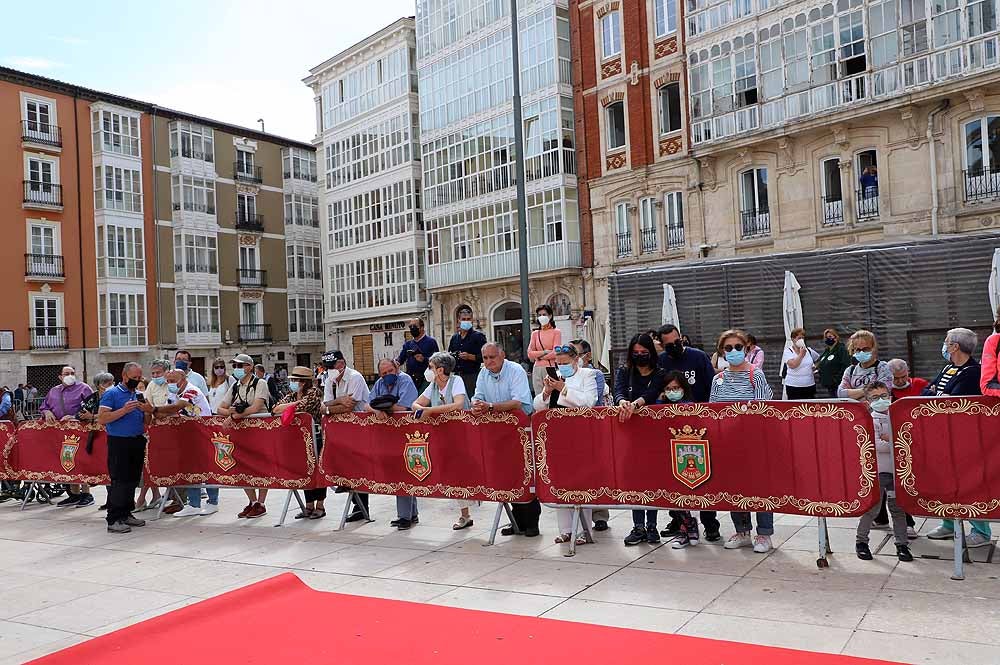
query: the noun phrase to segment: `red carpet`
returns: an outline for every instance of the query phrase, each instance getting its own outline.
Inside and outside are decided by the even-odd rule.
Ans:
[[[315,591],[288,573],[155,618],[31,662],[36,664],[107,665],[189,661],[211,664],[354,663],[417,665],[548,663],[558,662],[612,665],[636,658],[693,665],[892,665],[887,662],[576,623]]]

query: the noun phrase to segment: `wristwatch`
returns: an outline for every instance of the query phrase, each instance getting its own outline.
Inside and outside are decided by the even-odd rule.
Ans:
[[[488,406],[488,410],[491,412],[495,411],[494,410],[494,404],[490,403]]]

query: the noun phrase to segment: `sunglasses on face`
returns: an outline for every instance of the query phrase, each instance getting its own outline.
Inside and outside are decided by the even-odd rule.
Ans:
[[[858,352],[870,352],[873,350],[872,347],[868,347],[858,346],[859,347],[855,347],[855,351]]]
[[[734,345],[726,345],[722,348],[726,353],[733,351],[743,351],[745,347],[742,343],[738,343]]]

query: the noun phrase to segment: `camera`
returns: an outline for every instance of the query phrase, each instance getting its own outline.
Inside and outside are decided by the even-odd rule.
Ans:
[[[236,412],[241,414],[245,412],[250,406],[248,402],[244,401],[240,401],[233,404],[233,408]]]
[[[456,359],[454,360],[460,360],[460,356],[458,355],[462,352],[456,352],[449,352],[452,357]]]

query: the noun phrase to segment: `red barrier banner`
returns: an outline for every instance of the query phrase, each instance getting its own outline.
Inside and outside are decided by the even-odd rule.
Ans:
[[[175,417],[157,421],[149,427],[145,471],[152,483],[162,487],[200,484],[277,489],[300,489],[312,487],[316,467],[316,459],[311,415],[297,414],[289,425],[283,425],[280,417],[255,417],[234,421],[224,417],[189,418]]]
[[[970,397],[966,398],[905,398],[894,403],[889,412],[894,431],[894,457],[897,489],[896,500],[903,509],[914,515],[933,515],[945,518],[1000,520],[1000,400],[992,397]]]
[[[423,421],[416,420],[411,416],[394,415],[385,421],[379,421],[374,414],[346,414],[328,417],[323,419],[324,445],[320,462],[320,476],[329,484],[377,494],[510,502],[525,502],[532,499],[531,444],[528,418],[519,412],[493,413],[477,416],[467,412],[454,412]]]
[[[546,410],[534,414],[535,458],[539,500],[550,504],[628,505],[703,510],[761,511],[835,517],[860,516],[878,500],[873,423],[865,405],[844,403],[806,404],[791,402],[752,402],[748,403],[666,405],[640,408],[626,423],[618,422],[618,407]]]
[[[34,420],[21,423],[16,432],[12,434],[13,424],[0,422],[0,428],[7,433],[2,455],[3,475],[6,479],[43,482],[100,485],[111,484],[107,469],[107,441],[105,433],[95,425],[77,421],[48,423],[43,420]],[[86,445],[91,431],[95,432],[91,454],[86,452]]]

